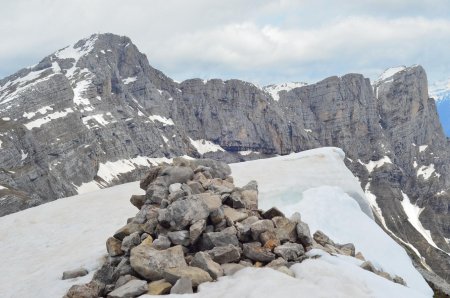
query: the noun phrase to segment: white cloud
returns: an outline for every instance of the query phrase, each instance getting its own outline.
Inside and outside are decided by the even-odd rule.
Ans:
[[[332,1],[318,0],[243,1],[235,0],[215,2],[204,0],[191,1],[159,0],[155,1],[81,0],[76,1],[34,0],[28,1],[20,0],[7,2],[0,0],[0,32],[2,39],[0,50],[0,76],[5,76],[26,65],[33,64],[57,49],[95,32],[110,32],[129,36],[149,58],[151,64],[178,80],[194,77],[234,77],[263,83],[287,81],[314,81],[330,75],[339,75],[350,72],[359,72],[373,78],[385,68],[394,65],[423,64],[432,80],[450,75],[448,68],[450,57],[447,53],[450,45],[450,3],[445,0],[422,1],[414,0],[349,0],[336,5]]]

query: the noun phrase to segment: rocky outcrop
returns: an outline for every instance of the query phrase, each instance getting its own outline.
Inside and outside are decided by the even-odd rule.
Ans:
[[[449,258],[450,220],[448,216],[450,178],[448,141],[442,131],[433,101],[428,97],[426,73],[421,66],[404,68],[371,84],[363,75],[355,74],[327,78],[312,85],[297,85],[277,91],[273,88],[263,90],[250,83],[237,80],[189,80],[177,83],[149,65],[148,60],[128,38],[104,33],[82,40],[45,58],[37,65],[0,80],[0,164],[0,216],[70,195],[131,180],[139,180],[150,166],[162,162],[170,162],[175,156],[210,157],[231,162],[299,151],[324,146],[340,146],[347,154],[346,164],[359,179],[369,198],[379,223],[413,254],[410,245],[417,249],[425,265],[449,282],[450,262]],[[231,208],[251,204],[254,190],[240,190],[230,196]],[[165,181],[160,180],[152,186],[151,196],[157,203],[167,195]],[[169,217],[186,204],[195,204],[206,213],[206,207],[196,198],[172,207],[168,212]],[[193,193],[199,193],[208,186],[201,179],[189,186]],[[239,222],[241,214],[224,208],[227,217]],[[180,217],[174,225],[189,225],[192,218]],[[132,204],[140,206],[145,198],[135,197]],[[147,178],[157,177],[160,171],[156,168]],[[154,241],[164,246],[168,239],[161,238]],[[223,213],[217,212],[215,220],[223,220]],[[215,185],[224,191],[227,185]]]
[[[351,243],[343,245],[336,244],[322,232],[316,232],[312,238],[307,224],[301,221],[300,214],[295,213],[290,220],[275,208],[265,212],[258,210],[257,185],[254,181],[249,184],[255,192],[250,206],[233,207],[233,201],[229,199],[233,193],[243,191],[233,185],[228,164],[208,160],[189,160],[177,159],[173,166],[162,166],[158,175],[154,175],[152,179],[144,178],[145,183],[141,184],[147,193],[147,198],[135,217],[128,220],[128,224],[115,233],[114,239],[122,244],[123,255],[117,255],[115,250],[110,250],[111,238],[107,240],[108,259],[99,272],[110,272],[111,274],[96,274],[90,284],[73,286],[67,293],[79,297],[85,297],[86,288],[99,290],[94,294],[99,296],[116,297],[136,297],[146,292],[153,295],[194,293],[201,283],[214,281],[225,275],[231,275],[239,270],[250,266],[271,268],[291,276],[296,276],[289,267],[308,258],[305,252],[314,248],[319,248],[334,255],[339,254],[355,257],[355,247]],[[179,214],[166,211],[179,202],[198,200],[205,202],[207,212],[196,212],[198,205],[190,203],[184,206],[184,213],[188,215],[184,225],[170,224],[179,221]],[[152,185],[160,180],[174,182],[164,184],[167,192],[160,202],[156,203],[148,193],[152,191]],[[360,265],[365,269],[395,282],[401,283],[402,279],[377,270],[370,263],[366,262]],[[209,186],[199,193],[193,194],[189,184],[202,181]],[[225,207],[244,215],[232,220],[221,212]],[[182,168],[184,173],[190,170],[196,173],[181,183],[177,181]],[[135,247],[125,247],[124,242],[135,235],[138,240]],[[152,240],[164,238],[168,239],[168,246],[162,247]],[[132,233],[127,227],[131,224],[141,225],[142,229]],[[216,185],[227,185],[227,190],[217,188]],[[190,237],[191,231],[195,231],[195,237]],[[217,219],[219,213],[223,215],[221,220]],[[305,246],[303,239],[310,239]],[[191,214],[198,214],[197,218],[192,218]],[[166,214],[162,218],[156,214]],[[203,166],[208,163],[211,167]]]

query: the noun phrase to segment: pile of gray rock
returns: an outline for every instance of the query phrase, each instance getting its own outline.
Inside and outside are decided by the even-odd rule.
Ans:
[[[269,267],[289,275],[295,276],[289,267],[306,259],[305,252],[313,248],[320,248],[332,254],[340,254],[364,258],[360,253],[356,254],[354,244],[336,244],[320,231],[311,236],[308,225],[301,221],[300,214],[296,213],[289,219],[275,207],[264,212],[258,209],[258,189],[256,181],[252,181],[243,187],[235,187],[229,166],[224,163],[208,159],[190,160],[178,158],[172,164],[153,167],[141,182],[140,187],[146,191],[146,195],[133,195],[130,200],[139,210],[135,217],[129,219],[126,225],[118,230],[106,243],[108,258],[100,270],[96,272],[92,281],[84,285],[74,285],[64,297],[70,298],[81,297],[136,297],[144,294],[159,295],[173,293],[179,294],[195,292],[200,284],[213,281],[224,275],[230,275],[246,267]]]

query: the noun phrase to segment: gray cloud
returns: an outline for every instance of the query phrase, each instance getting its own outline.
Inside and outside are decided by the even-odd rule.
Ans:
[[[357,72],[373,78],[386,67],[400,65],[422,64],[428,72],[431,81],[450,77],[450,57],[447,53],[450,45],[450,3],[446,0],[419,1],[415,0],[365,0],[333,1],[319,0],[241,1],[237,0],[221,1],[200,0],[192,1],[158,0],[154,1],[82,0],[73,1],[51,0],[20,0],[12,1],[0,0],[0,33],[3,38],[0,48],[0,77],[10,74],[22,67],[36,63],[46,55],[95,32],[111,32],[129,36],[149,58],[151,64],[178,80],[194,77],[209,78],[213,77],[240,78],[262,84],[286,81],[315,81],[331,75],[340,75],[350,72]]]

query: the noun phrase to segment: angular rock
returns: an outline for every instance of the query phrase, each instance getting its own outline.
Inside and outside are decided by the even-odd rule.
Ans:
[[[169,194],[168,185],[165,178],[160,176],[155,179],[148,187],[146,191],[146,202],[148,202],[154,204],[160,204],[163,200],[167,199]]]
[[[162,279],[164,270],[171,267],[180,267],[187,266],[184,256],[183,250],[181,246],[176,246],[163,250],[158,250],[145,245],[139,245],[131,250],[130,261],[131,267],[141,276],[148,280],[157,280]]]
[[[167,235],[171,242],[175,245],[179,245],[188,246],[190,243],[190,236],[189,231],[183,230],[181,231],[177,231],[169,232]]]
[[[403,278],[399,276],[396,275],[393,279],[393,282],[399,284],[404,285],[402,286],[407,286],[407,285]]]
[[[284,244],[279,246],[278,246],[274,249],[274,253],[287,261],[293,261],[305,253],[304,249],[302,245],[297,243],[292,243],[288,242]]]
[[[127,252],[133,248],[141,243],[141,239],[140,234],[139,232],[135,232],[123,238],[122,245],[121,247],[122,251]]]
[[[95,281],[91,281],[90,283],[82,285],[73,285],[68,291],[64,298],[96,298],[100,297],[100,293],[104,290],[105,286],[103,283],[100,283]]]
[[[225,276],[230,276],[237,272],[238,271],[242,269],[246,268],[246,266],[240,264],[232,263],[225,263],[227,264],[222,264],[221,267]]]
[[[206,227],[206,220],[202,219],[201,219],[192,224],[189,229],[189,239],[191,244],[195,244],[201,235],[204,231]]]
[[[83,268],[80,268],[76,269],[63,272],[62,280],[70,279],[87,275],[88,273],[89,272],[85,269]]]
[[[271,219],[274,223],[276,228],[275,227],[275,232],[279,241],[283,243],[283,242],[288,241],[295,242],[297,239],[297,234],[296,230],[297,224],[284,217],[275,217]]]
[[[106,246],[108,254],[112,257],[121,255],[124,253],[122,249],[121,248],[122,242],[119,240],[113,237],[109,237],[106,242]]]
[[[267,264],[266,267],[277,268],[277,267],[286,266],[288,264],[287,260],[284,259],[280,257],[276,259]]]
[[[355,248],[354,244],[350,243],[346,244],[336,246],[338,247],[338,248],[342,253],[344,255],[355,257]]]
[[[370,261],[366,261],[364,262],[359,266],[362,268],[368,271],[375,273],[377,272],[377,270]]]
[[[135,232],[137,232],[142,233],[143,231],[142,225],[140,224],[133,223],[129,223],[117,231],[115,232],[114,237],[115,238],[121,241],[127,236]]]
[[[172,194],[176,192],[181,191],[181,185],[182,187],[181,183],[175,183],[170,185],[169,186],[169,194]]]
[[[159,237],[155,240],[154,240],[152,244],[153,248],[157,249],[158,250],[163,250],[167,249],[171,246],[171,242],[170,242],[169,238],[163,235],[159,235]]]
[[[236,211],[238,210],[229,207],[225,205],[223,209],[225,218],[231,221],[232,223],[239,222],[247,218],[248,216],[248,214],[244,212]]]
[[[132,195],[130,199],[130,202],[136,207],[140,210],[143,205],[144,205],[145,201],[145,195]]]
[[[170,228],[176,230],[181,230],[193,223],[201,219],[205,219],[209,216],[210,210],[207,204],[202,199],[196,198],[190,198],[174,202],[165,209],[161,209],[159,213],[158,220],[160,224],[167,228]]]
[[[255,240],[259,240],[259,235],[264,232],[267,231],[273,231],[274,229],[274,225],[272,221],[273,220],[259,220],[255,222],[250,226],[252,237]]]
[[[162,168],[161,166],[156,166],[158,167],[153,167],[149,169],[145,178],[140,181],[140,188],[146,191],[150,183],[152,183],[158,176]]]
[[[198,194],[203,193],[205,189],[203,187],[199,182],[195,181],[188,181],[187,184],[191,189],[192,190],[192,194]]]
[[[189,278],[185,277],[181,277],[181,278],[177,280],[173,287],[171,288],[170,293],[171,294],[189,294],[193,293],[193,287],[192,280]]]
[[[134,279],[138,279],[137,278],[133,276],[128,274],[129,275],[124,275],[119,277],[116,282],[114,286],[115,289],[120,287],[125,284]]]
[[[133,279],[128,282],[120,287],[109,293],[107,297],[110,298],[131,298],[139,296],[147,292],[148,288],[147,287],[147,282],[143,280]]]
[[[170,291],[172,287],[172,284],[168,282],[164,279],[160,279],[162,280],[153,281],[148,284],[148,289],[147,294],[152,295],[160,295],[169,294]]]
[[[327,244],[334,244],[327,235],[326,235],[321,231],[319,230],[314,233],[313,238],[316,242],[323,246],[325,246]]]
[[[213,261],[211,257],[208,253],[204,252],[197,252],[194,257],[190,264],[191,266],[200,268],[208,272],[211,277],[216,280],[219,277],[223,276],[223,270],[219,264]]]
[[[242,187],[241,194],[241,198],[245,205],[245,208],[252,210],[257,210],[258,208],[258,189],[257,182],[255,181],[250,181],[246,186]]]
[[[171,283],[171,284],[175,284],[177,280],[183,277],[189,278],[192,282],[193,287],[197,287],[200,284],[205,282],[212,281],[211,276],[205,271],[197,267],[185,266],[181,266],[183,267],[178,267],[166,268],[163,273],[164,279]]]
[[[261,243],[257,242],[253,242],[251,243],[244,243],[243,246],[243,254],[248,258],[254,261],[266,262],[270,262],[274,260],[276,255],[272,253],[269,249],[261,247]]]
[[[262,213],[262,217],[265,219],[271,219],[275,217],[282,217],[286,216],[278,209],[279,208],[273,207]]]
[[[313,242],[313,239],[310,232],[309,227],[306,223],[302,222],[298,222],[296,227],[297,235],[298,238],[300,242],[305,248],[308,247],[312,246]]]
[[[165,178],[168,185],[176,183],[185,183],[193,178],[194,173],[192,169],[188,167],[173,166],[169,166],[167,167],[166,167],[161,171],[160,176]]]
[[[239,248],[230,244],[230,245],[219,247],[215,247],[212,249],[208,251],[206,251],[211,257],[214,261],[220,264],[231,263],[229,262],[234,262],[240,259],[241,255]]]
[[[208,250],[214,248],[212,247],[217,247],[226,246],[230,244],[234,246],[238,246],[239,242],[236,235],[236,230],[233,226],[233,228],[229,228],[224,230],[220,232],[216,232],[204,233],[201,238],[201,244],[202,250]]]

